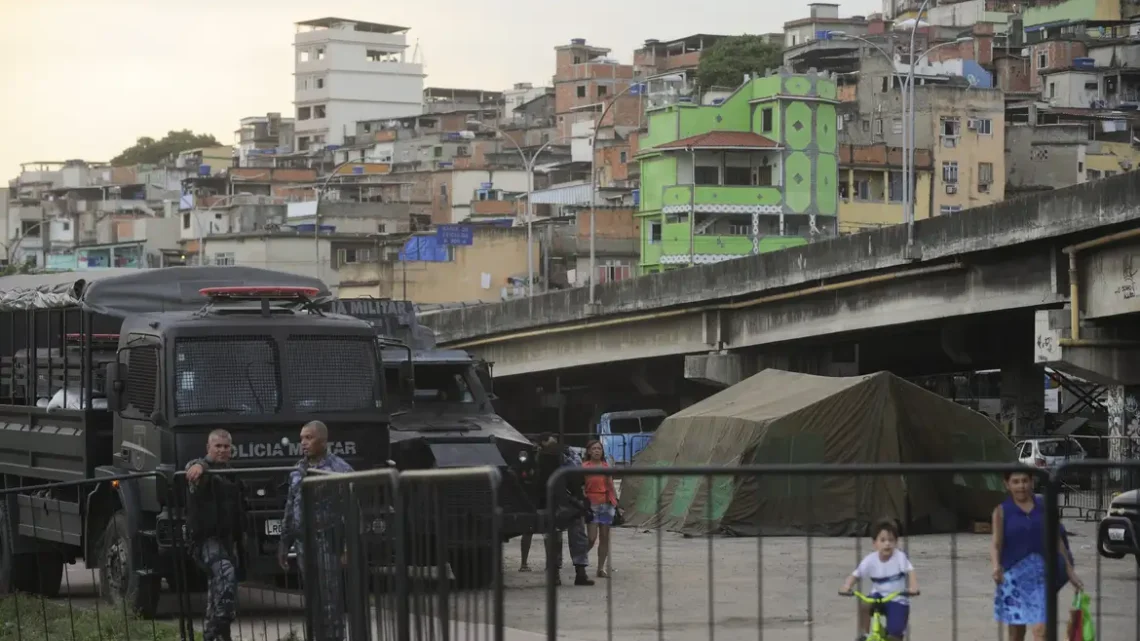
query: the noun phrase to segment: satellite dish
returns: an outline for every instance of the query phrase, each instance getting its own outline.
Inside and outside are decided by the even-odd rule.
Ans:
[[[968,84],[972,87],[978,85],[979,81],[977,77],[973,74],[968,74],[966,78],[967,78]]]

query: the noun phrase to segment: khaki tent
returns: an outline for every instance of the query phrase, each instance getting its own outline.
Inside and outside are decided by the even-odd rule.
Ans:
[[[665,467],[691,465],[726,467],[755,464],[970,462],[1008,463],[1015,460],[1013,445],[990,419],[888,373],[839,378],[766,370],[664,420],[647,448],[636,457],[635,465]],[[1002,498],[1003,487],[1000,475],[814,476],[712,477],[711,483],[702,477],[626,477],[620,497],[628,525],[667,528],[693,534],[714,531],[740,535],[864,535],[871,524],[883,518],[895,519],[908,532],[948,532],[988,518]]]

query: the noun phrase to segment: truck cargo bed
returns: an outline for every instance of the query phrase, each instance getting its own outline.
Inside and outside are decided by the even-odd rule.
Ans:
[[[0,474],[42,481],[69,481],[93,478],[95,467],[110,464],[113,450],[113,414],[106,410],[50,410],[26,406],[0,405]]]

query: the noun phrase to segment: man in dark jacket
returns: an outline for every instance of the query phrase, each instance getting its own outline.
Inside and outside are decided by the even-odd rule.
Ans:
[[[229,468],[232,451],[232,436],[225,430],[218,429],[210,433],[205,457],[190,462],[185,468],[188,487],[187,516],[186,520],[192,557],[208,575],[207,604],[203,640],[208,641],[231,641],[231,626],[236,617],[236,600],[238,576],[244,554],[245,519],[246,515],[242,484],[234,475],[210,473]]]
[[[567,531],[570,555],[575,568],[575,585],[590,586],[596,584],[588,575],[587,569],[589,560],[589,541],[586,531],[586,520],[592,517],[584,490],[584,477],[576,475],[564,478],[565,492],[559,494],[557,504],[545,506],[549,517],[555,520],[556,532],[553,540],[547,542],[547,567],[562,567],[562,529]],[[581,467],[580,457],[571,448],[561,446],[554,434],[545,434],[540,438],[537,465],[541,488],[548,488],[551,476],[561,467]]]

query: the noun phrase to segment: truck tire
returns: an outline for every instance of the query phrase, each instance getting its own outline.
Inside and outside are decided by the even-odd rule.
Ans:
[[[126,514],[121,510],[115,513],[106,526],[100,544],[101,567],[99,585],[99,594],[107,603],[126,608],[144,618],[152,618],[156,615],[161,591],[161,576],[142,573],[143,568],[135,567],[138,554],[128,528]]]
[[[493,549],[488,546],[451,550],[449,559],[452,572],[455,577],[456,587],[463,590],[475,590],[488,588],[492,585],[498,569],[494,567],[494,558]]]

